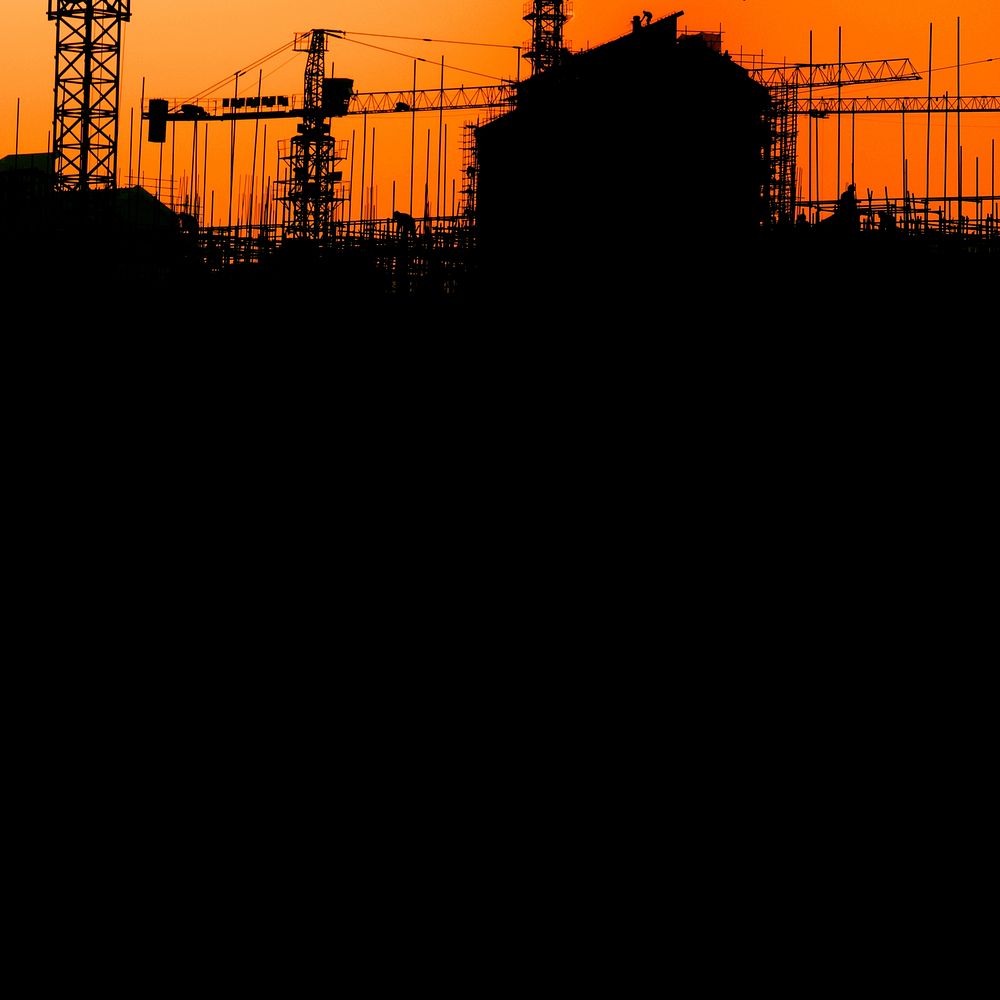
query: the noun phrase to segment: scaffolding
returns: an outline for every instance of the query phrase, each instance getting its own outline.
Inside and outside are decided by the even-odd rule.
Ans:
[[[475,219],[478,172],[478,162],[476,140],[476,130],[480,123],[465,123],[465,133],[462,146],[462,167],[463,185],[460,191],[459,216],[472,223]]]
[[[769,89],[770,95],[769,127],[770,137],[768,207],[768,224],[772,226],[790,224],[794,221],[795,209],[795,182],[797,134],[796,116],[797,110],[797,86],[793,81],[785,80],[773,84]]]

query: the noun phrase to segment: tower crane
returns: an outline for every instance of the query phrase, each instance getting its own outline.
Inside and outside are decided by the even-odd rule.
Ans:
[[[322,240],[330,235],[334,206],[340,199],[336,193],[343,176],[335,167],[344,158],[347,145],[346,140],[339,145],[331,135],[326,118],[346,114],[354,80],[325,76],[325,56],[328,34],[322,29],[314,29],[296,39],[297,51],[307,43],[304,100],[298,132],[291,140],[284,200],[291,210],[286,230],[286,238]]]
[[[167,123],[235,122],[259,119],[301,119],[296,135],[287,143],[288,153],[282,157],[287,166],[285,178],[276,181],[279,199],[286,207],[285,237],[294,240],[324,240],[332,234],[334,209],[343,200],[342,175],[336,165],[346,157],[348,142],[333,139],[327,120],[332,117],[457,109],[505,110],[515,105],[515,84],[506,82],[493,86],[357,93],[352,79],[325,76],[325,54],[330,37],[344,37],[345,31],[315,28],[294,38],[294,50],[307,52],[303,100],[283,95],[214,98],[196,103],[157,98],[149,99],[141,116],[148,124],[148,140],[153,143],[165,143]]]
[[[336,166],[346,155],[347,141],[337,142],[332,135],[327,119],[346,115],[353,95],[353,78],[327,77],[325,67],[328,38],[333,32],[317,28],[295,36],[294,50],[307,53],[304,81],[304,94],[301,106],[293,108],[287,97],[223,98],[221,109],[208,110],[201,104],[177,103],[161,98],[151,99],[143,117],[148,120],[148,140],[154,143],[165,143],[167,121],[237,121],[242,118],[299,118],[301,122],[288,145],[286,179],[278,182],[283,192],[280,197],[290,212],[285,234],[291,239],[323,240],[330,235],[335,204],[344,199],[337,191],[343,176]]]
[[[289,168],[282,199],[290,211],[287,234],[296,238],[321,239],[328,233],[340,177],[335,165],[343,157],[325,122],[327,117],[360,114],[392,114],[460,108],[502,111],[516,106],[516,85],[508,81],[492,86],[359,93],[353,90],[353,81],[325,77],[323,68],[327,39],[346,35],[343,31],[315,29],[295,38],[299,51],[308,51],[304,99],[299,107],[291,97],[235,98],[195,105],[158,100],[149,101],[150,140],[163,142],[166,122],[200,120],[236,122],[258,118],[298,118],[302,120],[286,158]],[[770,224],[788,223],[795,219],[798,119],[806,115],[810,121],[834,113],[911,109],[912,98],[842,100],[839,89],[864,84],[897,83],[922,79],[908,58],[818,63],[808,62],[765,68],[743,67],[770,95],[770,135],[768,195]],[[572,0],[526,0],[524,20],[532,25],[532,41],[524,56],[538,73],[563,63],[569,52],[562,32],[573,15]],[[962,98],[962,110],[995,110],[998,98]],[[815,88],[838,87],[836,102],[814,96]],[[936,110],[942,98],[926,99]],[[959,107],[954,97],[950,107]]]
[[[85,4],[72,0],[48,0],[48,20],[56,22],[56,65],[54,95],[54,138],[53,145],[57,189],[68,191],[82,191],[114,188],[116,183],[118,127],[118,100],[120,73],[121,26],[131,18],[130,0],[93,0]]]
[[[524,58],[530,61],[535,73],[542,72],[560,64],[568,53],[563,36],[564,25],[573,17],[573,0],[531,0],[522,19],[532,25],[532,39]]]

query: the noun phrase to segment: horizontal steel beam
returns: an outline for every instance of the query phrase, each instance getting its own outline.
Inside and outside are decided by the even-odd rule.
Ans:
[[[496,109],[513,108],[516,98],[514,84],[469,88],[462,87],[428,90],[356,93],[350,99],[347,114],[407,113],[459,109]],[[251,120],[265,118],[304,118],[308,113],[301,96],[280,99],[285,103],[276,109],[259,103],[255,99],[243,98],[238,109],[231,106],[232,99],[213,99],[197,103],[168,100],[169,111],[165,119],[170,122]],[[148,119],[148,107],[142,114],[143,121]],[[252,106],[244,103],[251,100],[255,101]]]
[[[925,97],[871,97],[840,99],[834,98],[813,98],[811,103],[808,98],[798,97],[796,101],[797,114],[821,117],[837,114],[915,112],[919,113],[972,112],[1000,112],[1000,96],[972,96],[959,98],[949,96]]]

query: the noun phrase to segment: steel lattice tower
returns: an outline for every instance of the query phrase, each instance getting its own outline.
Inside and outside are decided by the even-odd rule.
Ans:
[[[330,113],[329,107],[324,107],[324,81],[327,34],[323,29],[315,29],[296,38],[296,51],[303,51],[302,45],[308,40],[303,116],[303,123],[298,126],[298,134],[291,139],[287,160],[289,168],[285,199],[290,209],[290,218],[286,225],[286,238],[323,240],[331,234],[334,208],[342,199],[337,196],[336,187],[342,176],[335,168],[339,158],[336,143],[325,120]]]
[[[525,5],[523,19],[532,24],[532,37],[530,45],[524,57],[531,62],[533,73],[539,73],[559,64],[567,52],[563,37],[563,25],[573,17],[572,0],[532,0]]]
[[[118,127],[118,103],[122,23],[130,20],[130,0],[48,0],[48,20],[57,22],[54,119],[53,126],[55,166],[58,188],[62,190],[110,189],[116,186]]]

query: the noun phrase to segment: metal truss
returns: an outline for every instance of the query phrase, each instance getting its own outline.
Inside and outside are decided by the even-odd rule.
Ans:
[[[746,71],[756,80],[766,86],[794,84],[806,87],[846,86],[860,84],[918,80],[922,78],[908,59],[887,59],[883,60],[846,62],[827,64],[795,64],[786,66],[765,68],[750,68]]]
[[[961,112],[1000,112],[1000,96],[973,96],[960,98],[948,96],[929,97],[889,97],[877,98],[869,97],[844,99],[830,98],[813,98],[811,102],[803,97],[798,99],[797,114],[811,114],[815,117],[824,117],[831,114],[881,113],[920,112],[924,113]]]
[[[48,19],[57,21],[54,123],[54,150],[57,188],[64,190],[113,189],[116,183],[121,30],[122,22],[130,20],[130,0],[48,0]]]
[[[290,140],[290,152],[286,158],[288,172],[283,199],[290,212],[285,234],[288,238],[319,241],[327,239],[331,234],[335,210],[343,199],[337,194],[342,174],[336,168],[347,147],[346,139],[339,144],[330,133],[323,107],[323,86],[328,33],[318,28],[296,38],[296,50],[308,52],[305,79],[304,105],[298,116],[304,120],[298,128],[298,134]]]
[[[460,109],[485,109],[508,110],[516,106],[516,89],[513,83],[471,88],[460,87],[429,90],[353,93],[346,114],[383,114]],[[307,101],[298,95],[256,98],[212,98],[197,105],[185,104],[178,100],[167,99],[169,110],[165,120],[179,122],[205,120],[212,121],[294,118],[300,119],[308,117]],[[144,121],[149,118],[148,105],[143,112]]]
[[[532,39],[523,57],[531,62],[534,73],[539,73],[558,65],[562,62],[567,51],[563,36],[564,24],[573,17],[572,0],[530,0],[524,6],[523,20],[532,25]]]
[[[349,114],[403,112],[417,110],[513,108],[516,102],[515,86],[505,85],[470,88],[447,88],[432,90],[363,93],[354,95],[349,108]]]

